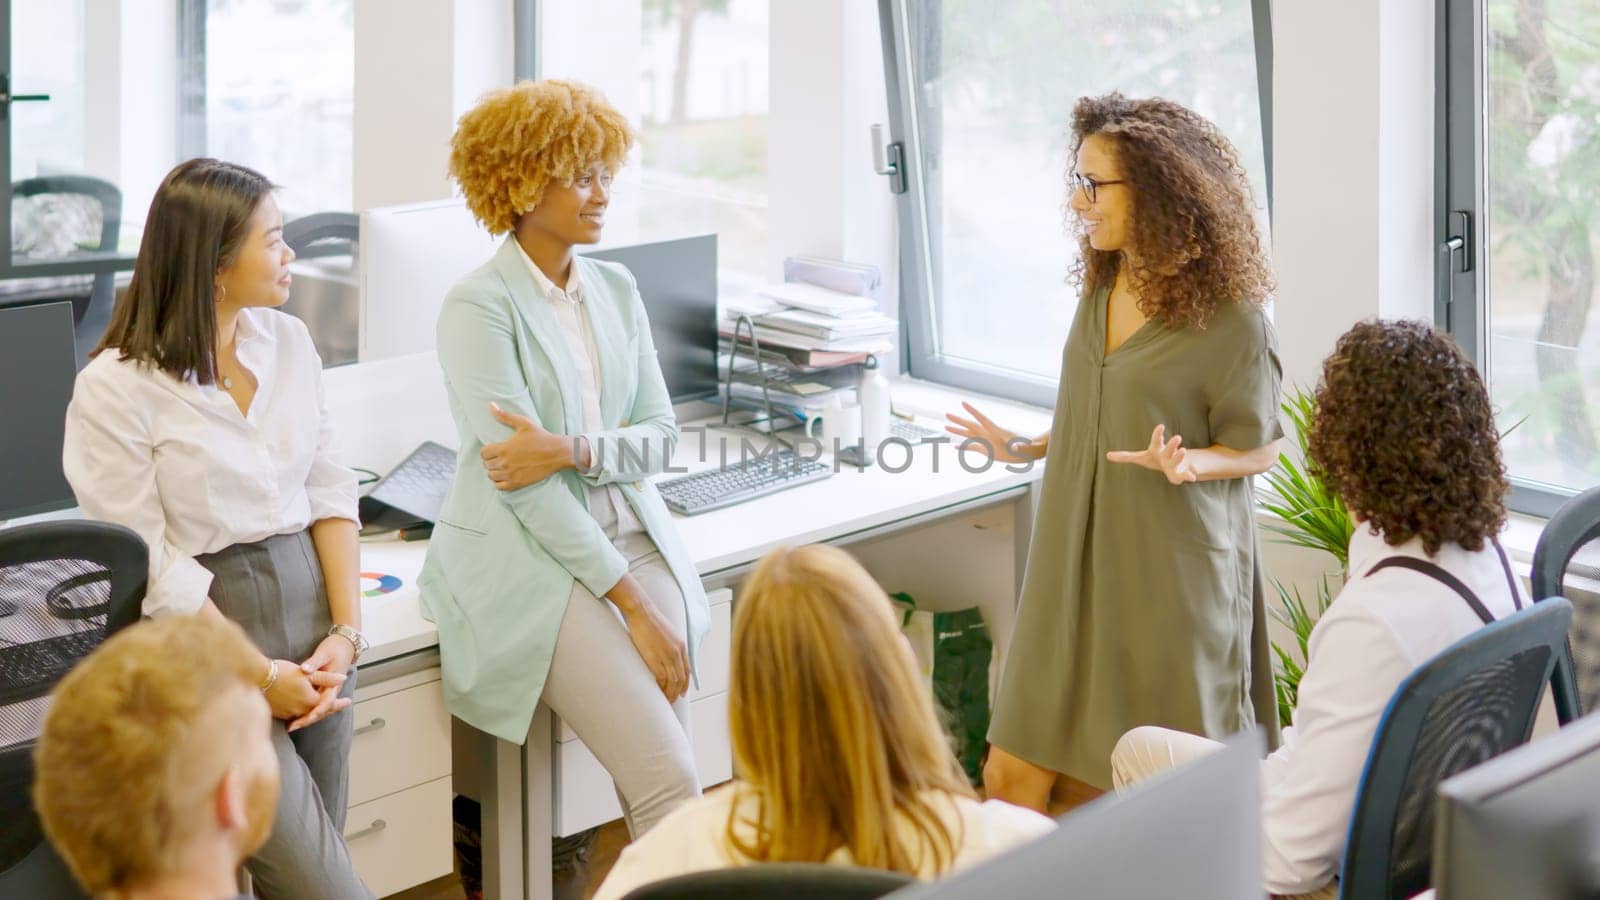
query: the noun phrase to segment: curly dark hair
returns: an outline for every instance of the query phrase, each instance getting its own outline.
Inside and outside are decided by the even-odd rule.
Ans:
[[[1431,556],[1448,542],[1476,552],[1503,527],[1507,516],[1503,500],[1509,488],[1490,401],[1480,374],[1452,338],[1419,321],[1368,321],[1357,325],[1340,338],[1324,364],[1307,446],[1312,466],[1345,503],[1349,511],[1382,531],[1387,543],[1396,546],[1418,536]]]
[[[1072,161],[1085,138],[1098,133],[1111,139],[1132,194],[1132,257],[1136,262],[1127,274],[1140,297],[1139,308],[1145,315],[1170,327],[1203,326],[1221,303],[1237,301],[1263,305],[1274,290],[1274,279],[1255,223],[1253,194],[1236,149],[1210,121],[1179,104],[1162,98],[1130,99],[1116,93],[1078,99],[1072,114]],[[1081,251],[1071,273],[1085,297],[1113,282],[1123,254],[1095,250],[1073,216]]]

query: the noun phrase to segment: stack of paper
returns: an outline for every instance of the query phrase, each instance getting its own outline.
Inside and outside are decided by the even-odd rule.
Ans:
[[[877,314],[877,302],[870,297],[847,294],[819,286],[798,282],[786,282],[764,286],[759,291],[759,295],[786,307],[837,317],[852,317]]]
[[[829,287],[810,281],[787,281],[762,287],[756,293],[725,302],[720,321],[720,334],[732,338],[738,317],[747,315],[755,326],[755,337],[762,343],[798,350],[840,354],[887,353],[894,350],[897,322],[878,311],[877,301],[866,292],[877,290],[878,279],[876,267],[798,257],[786,262],[785,273],[828,282]],[[850,293],[838,287],[852,288]]]
[[[796,420],[805,418],[805,412],[838,398],[847,405],[855,402],[855,387],[867,355],[892,353],[896,347],[897,322],[877,310],[881,283],[877,267],[806,257],[785,260],[785,282],[763,286],[752,293],[723,302],[719,318],[720,350],[719,370],[728,374],[732,384],[724,388],[730,399],[746,406],[762,406],[770,399],[774,413],[787,412]],[[759,371],[748,341],[752,328],[761,348]],[[738,345],[734,346],[736,324],[745,317],[751,322],[737,331]]]

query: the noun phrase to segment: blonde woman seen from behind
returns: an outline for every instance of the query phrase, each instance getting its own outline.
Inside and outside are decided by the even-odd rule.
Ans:
[[[928,879],[971,864],[1050,831],[1055,825],[1048,817],[997,801],[979,802],[964,779],[885,593],[853,558],[838,548],[815,545],[774,551],[760,562],[741,595],[733,624],[729,719],[738,780],[679,808],[624,852],[596,895],[597,900],[621,897],[640,885],[691,872],[764,862],[818,862],[886,869]]]

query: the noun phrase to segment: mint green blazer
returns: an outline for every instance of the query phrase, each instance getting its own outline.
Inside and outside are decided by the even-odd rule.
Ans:
[[[505,493],[493,487],[482,464],[480,449],[512,433],[490,415],[490,402],[527,417],[555,434],[581,433],[581,401],[577,375],[556,315],[538,288],[510,236],[492,259],[456,284],[444,300],[437,326],[437,352],[459,438],[458,471],[434,530],[419,581],[422,612],[438,628],[446,705],[452,715],[503,740],[523,744],[546,677],[574,579],[598,597],[607,593],[627,570],[627,563],[588,512],[587,486],[616,483],[672,572],[684,597],[691,666],[710,623],[707,601],[695,567],[655,486],[646,477],[666,468],[679,434],[641,299],[631,273],[620,264],[576,257],[601,370],[601,413],[607,430],[589,436],[598,467],[587,476],[569,468],[536,484]]]

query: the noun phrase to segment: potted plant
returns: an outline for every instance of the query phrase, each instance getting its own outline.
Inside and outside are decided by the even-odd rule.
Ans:
[[[1268,612],[1289,630],[1295,641],[1294,648],[1271,643],[1277,662],[1274,679],[1281,724],[1291,724],[1311,630],[1348,576],[1348,546],[1355,527],[1341,499],[1330,490],[1307,461],[1307,440],[1316,405],[1315,395],[1297,388],[1282,402],[1281,411],[1292,425],[1296,453],[1280,453],[1277,466],[1264,477],[1272,492],[1258,495],[1258,507],[1269,516],[1263,526],[1287,544],[1328,552],[1339,562],[1339,572],[1323,574],[1310,597],[1303,596],[1299,588],[1271,579],[1279,603]]]

